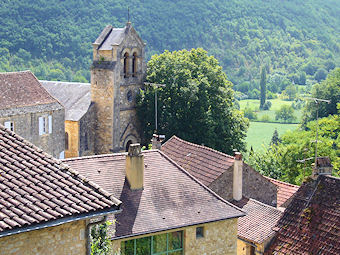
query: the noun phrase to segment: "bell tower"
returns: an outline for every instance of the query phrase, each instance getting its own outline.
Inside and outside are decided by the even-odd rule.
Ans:
[[[129,21],[124,28],[114,28],[110,25],[106,26],[99,36],[93,44],[93,63],[91,69],[91,99],[94,105],[96,117],[96,124],[94,125],[95,139],[94,154],[102,154],[123,151],[127,151],[129,145],[140,142],[140,136],[138,132],[138,122],[136,114],[136,95],[141,87],[142,89],[145,70],[145,64],[144,60],[145,50],[145,44],[132,26]]]

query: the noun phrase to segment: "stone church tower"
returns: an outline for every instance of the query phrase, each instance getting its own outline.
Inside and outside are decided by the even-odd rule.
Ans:
[[[128,150],[127,149],[130,143],[140,142],[140,137],[138,133],[138,122],[136,116],[135,102],[136,96],[139,90],[143,85],[143,81],[145,70],[144,56],[145,52],[145,44],[132,26],[129,21],[124,28],[114,28],[110,25],[106,26],[99,36],[93,44],[93,63],[91,69],[91,101],[93,102],[97,118],[95,126],[95,139],[94,154],[102,154]]]

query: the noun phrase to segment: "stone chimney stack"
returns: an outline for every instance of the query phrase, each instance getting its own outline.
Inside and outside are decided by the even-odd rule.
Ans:
[[[314,163],[313,170],[313,177],[317,177],[319,175],[330,175],[332,174],[333,166],[331,163],[330,158],[328,157],[318,157],[316,161],[316,166]]]
[[[233,168],[233,199],[237,201],[241,200],[242,198],[242,185],[243,165],[242,154],[239,152],[235,152],[234,155],[235,158]]]
[[[128,155],[126,157],[126,176],[130,186],[131,191],[132,190],[136,190],[143,189],[144,183],[144,157],[141,152],[141,148],[140,144],[131,144],[129,147],[128,151]]]
[[[153,138],[151,139],[152,145],[152,149],[156,149],[161,150],[161,144],[164,139],[165,139],[165,135],[161,135],[153,134]]]

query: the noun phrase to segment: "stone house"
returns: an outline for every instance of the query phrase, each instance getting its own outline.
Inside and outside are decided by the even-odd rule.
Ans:
[[[94,153],[94,144],[95,136],[94,131],[96,116],[94,110],[94,104],[91,100],[91,85],[88,83],[62,82],[54,81],[40,81],[40,82],[48,92],[56,98],[65,108],[65,156],[66,158],[90,155]]]
[[[244,217],[239,218],[238,223],[238,234],[237,251],[237,255],[247,255],[264,254],[265,249],[269,244],[275,234],[274,228],[281,217],[283,212],[274,207],[273,207],[250,198],[250,199],[244,197],[239,201],[233,201],[233,204],[244,210],[248,214]]]
[[[62,255],[67,254],[72,255],[89,254],[89,227],[105,220],[106,216],[119,212],[121,202],[92,182],[82,176],[77,172],[62,164],[62,163],[24,139],[0,125],[0,255],[42,255],[49,254]]]
[[[276,224],[283,212],[276,208],[277,204],[277,186],[268,179],[243,162],[241,153],[235,153],[234,157],[228,155],[204,146],[194,144],[181,139],[175,136],[171,137],[165,144],[161,146],[159,141],[157,144],[157,135],[153,139],[153,146],[160,148],[166,155],[172,159],[200,181],[219,195],[245,211],[247,215],[239,219],[238,224],[238,240],[237,255],[248,255],[263,254],[265,248],[273,237],[275,233],[272,229]]]
[[[141,151],[139,144],[131,144],[128,153],[121,153],[65,159],[64,163],[83,174],[122,201],[122,212],[115,217],[116,223],[111,236],[114,251],[119,251],[123,254],[185,254],[189,255],[204,254],[236,254],[237,244],[237,219],[245,215],[243,211],[220,197],[200,182],[189,173],[159,150]]]
[[[194,144],[181,139],[175,136],[173,136],[161,146],[161,150],[169,157],[172,159],[200,181],[219,195],[228,201],[239,200],[243,197],[252,198],[263,203],[276,207],[277,203],[277,187],[267,179],[242,161],[242,156],[239,160],[233,157],[205,146]],[[235,164],[241,164],[240,170],[242,170],[236,174],[235,174]]]
[[[314,168],[317,172],[314,171],[315,176],[306,180],[294,195],[291,202],[288,206],[283,215],[275,227],[276,234],[268,249],[266,249],[265,254],[275,254],[279,255],[288,254],[322,254],[333,255],[340,254],[340,178],[330,176],[331,175],[329,158],[318,158],[317,165],[320,166],[319,162],[324,166]],[[328,166],[323,165],[328,162]]]
[[[20,72],[0,73],[0,123],[10,130],[15,132],[48,153],[58,158],[64,158],[64,121],[65,115],[63,106],[43,88],[35,76],[29,71]]]

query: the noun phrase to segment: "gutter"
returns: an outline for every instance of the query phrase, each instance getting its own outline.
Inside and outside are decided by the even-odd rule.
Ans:
[[[35,230],[43,229],[44,228],[57,226],[75,221],[87,219],[95,217],[104,216],[110,214],[115,214],[121,212],[121,209],[111,208],[100,212],[88,213],[75,216],[66,217],[52,221],[46,222],[47,223],[38,224],[31,226],[24,227],[12,230],[8,230],[6,231],[0,232],[0,238],[2,237],[9,236],[14,234],[18,234]]]

